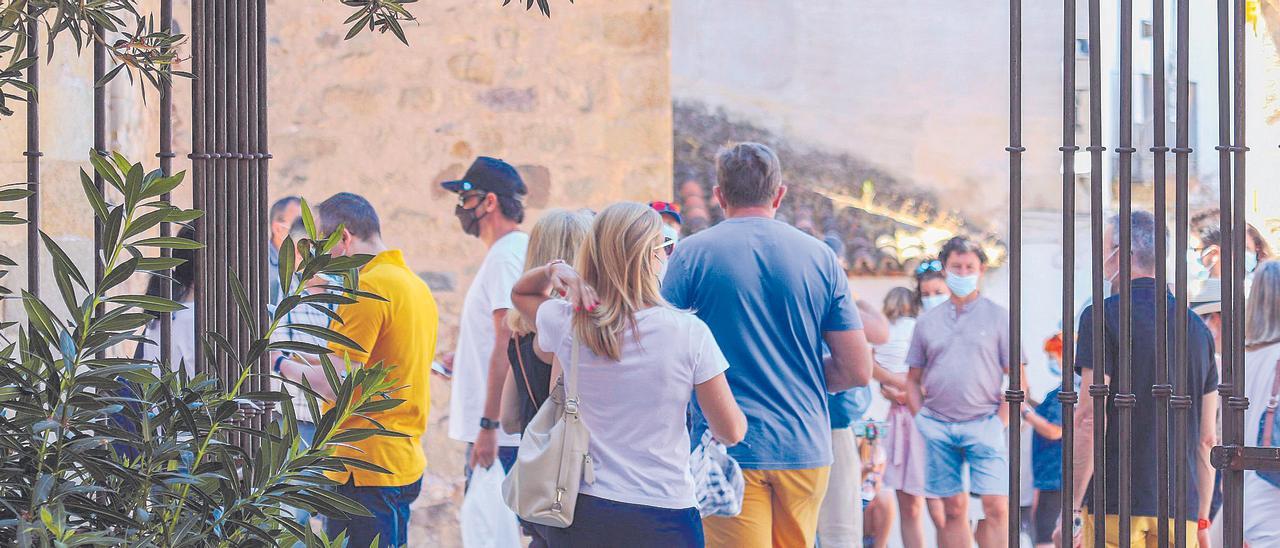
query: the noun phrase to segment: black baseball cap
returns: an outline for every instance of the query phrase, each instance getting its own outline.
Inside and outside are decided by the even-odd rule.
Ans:
[[[527,188],[520,175],[514,167],[500,159],[481,156],[474,161],[461,180],[442,182],[441,186],[451,192],[459,193],[475,190],[480,190],[503,196],[514,196],[527,194]]]

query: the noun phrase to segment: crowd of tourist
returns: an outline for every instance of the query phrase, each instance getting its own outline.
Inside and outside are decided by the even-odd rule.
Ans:
[[[1010,357],[1009,311],[982,292],[989,261],[981,245],[957,235],[915,269],[911,286],[891,289],[879,305],[861,300],[846,274],[840,237],[808,233],[774,218],[787,193],[778,157],[765,145],[742,142],[719,151],[713,195],[726,214],[722,223],[685,235],[678,205],[665,202],[612,204],[601,211],[552,209],[524,232],[526,185],[514,167],[496,158],[479,157],[460,180],[442,183],[456,197],[459,228],[486,251],[463,300],[455,349],[437,350],[438,310],[430,289],[382,239],[379,217],[368,200],[345,192],[318,203],[315,215],[323,233],[339,231],[332,255],[372,255],[359,276],[359,289],[381,296],[330,309],[294,307],[273,337],[324,345],[302,325],[328,326],[359,346],[327,345],[350,364],[385,363],[403,404],[369,417],[403,436],[377,436],[335,447],[336,452],[386,469],[330,472],[336,491],[368,508],[370,516],[324,516],[329,537],[345,532],[352,545],[405,546],[411,504],[421,491],[431,371],[451,379],[448,436],[466,444],[467,487],[475,470],[534,466],[521,437],[544,407],[568,406],[590,433],[579,479],[570,488],[571,524],[553,527],[536,515],[518,516],[530,546],[620,546],[813,547],[886,546],[894,532],[907,548],[1004,546],[1008,541],[1009,475],[1007,389],[1012,368],[1025,368],[1025,356]],[[1109,545],[1117,544],[1118,484],[1107,480],[1106,508],[1093,508],[1093,422],[1105,419],[1107,478],[1117,478],[1119,443],[1132,446],[1132,543],[1151,546],[1160,527],[1184,527],[1192,542],[1209,543],[1219,491],[1207,452],[1219,440],[1220,236],[1211,213],[1196,217],[1197,245],[1187,254],[1197,267],[1192,309],[1182,310],[1154,280],[1157,262],[1153,214],[1136,210],[1131,219],[1132,248],[1120,249],[1117,216],[1105,227],[1104,276],[1118,288],[1119,254],[1129,253],[1132,269],[1130,318],[1123,318],[1116,296],[1079,314],[1075,360],[1078,386],[1115,384],[1111,374],[1095,376],[1095,354],[1111,373],[1122,345],[1130,345],[1134,387],[1156,385],[1154,306],[1160,298],[1170,307],[1170,342],[1176,314],[1184,314],[1193,421],[1187,421],[1189,480],[1181,486],[1192,505],[1168,524],[1157,523],[1154,435],[1119,440],[1116,398],[1109,398],[1103,418],[1086,402],[1064,418],[1055,388],[1024,406],[1024,528],[1036,546],[1049,546],[1064,535],[1090,546],[1094,528],[1105,522]],[[1247,431],[1270,440],[1280,369],[1280,266],[1257,231],[1250,231],[1246,267],[1251,276],[1245,323]],[[1280,545],[1280,482],[1251,471],[1246,477],[1246,534],[1254,548]],[[270,355],[275,373],[333,397],[317,357],[280,351]],[[270,210],[273,273],[283,241],[307,238],[298,197],[279,200]],[[691,470],[690,455],[721,446],[735,465],[710,486]],[[195,364],[194,320],[189,311],[174,312],[174,362]],[[1157,404],[1150,390],[1138,390],[1133,408],[1133,432],[1157,432]],[[317,419],[288,382],[279,384],[292,395],[302,443],[310,443]],[[195,278],[189,265],[174,271],[175,299],[190,304]],[[1065,481],[1073,484],[1072,523],[1059,523]],[[707,507],[726,490],[741,503],[729,513]],[[1103,314],[1104,337],[1097,348],[1088,333],[1094,314]],[[1052,367],[1061,362],[1062,338],[1044,345]],[[1074,445],[1064,452],[1062,430],[1066,420],[1075,421]],[[324,291],[331,279],[297,280],[310,292]],[[889,402],[884,415],[866,416],[876,397]],[[1119,322],[1131,320],[1131,341],[1119,341]],[[1074,459],[1073,477],[1061,477],[1064,454]],[[301,524],[313,521],[304,509],[288,509]],[[276,280],[269,291],[275,305],[284,297]],[[155,360],[155,348],[142,346],[140,357]]]

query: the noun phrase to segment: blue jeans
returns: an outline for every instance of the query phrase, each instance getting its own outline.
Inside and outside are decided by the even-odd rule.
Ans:
[[[961,422],[948,422],[929,416],[927,410],[916,416],[915,423],[926,444],[926,494],[932,497],[944,498],[964,493],[963,478],[963,466],[967,460],[970,476],[970,492],[975,495],[1004,496],[1008,494],[1009,472],[1007,450],[1004,434],[1004,426],[997,415]]]
[[[331,540],[346,530],[348,546],[362,548],[371,545],[375,537],[379,537],[378,547],[383,548],[404,546],[408,544],[407,526],[410,518],[410,506],[419,495],[422,483],[420,479],[410,485],[395,487],[359,487],[351,479],[344,485],[333,488],[336,493],[350,499],[363,506],[371,513],[372,517],[353,516],[348,519],[327,516],[325,522],[326,533]]]
[[[581,494],[577,498],[573,525],[565,528],[539,526],[549,545],[558,548],[620,546],[636,548],[702,548],[705,543],[700,515],[696,508],[668,509],[623,503]]]
[[[307,448],[312,445],[317,426],[313,422],[302,421],[297,422],[301,448]],[[284,505],[283,510],[291,513],[295,521],[305,528],[309,528],[312,515],[305,509]]]

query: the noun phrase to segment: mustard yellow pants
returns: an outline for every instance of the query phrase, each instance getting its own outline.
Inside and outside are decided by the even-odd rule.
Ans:
[[[742,512],[736,518],[710,517],[702,519],[707,546],[711,548],[754,548],[785,547],[808,548],[814,546],[819,510],[827,490],[830,467],[799,470],[743,470],[745,486]]]
[[[1130,524],[1130,540],[1129,545],[1135,548],[1158,548],[1159,521],[1156,517],[1132,516]],[[1104,519],[1105,529],[1105,548],[1119,548],[1121,545],[1119,537],[1119,515],[1106,515]],[[1098,548],[1095,543],[1096,525],[1094,517],[1086,512],[1083,516],[1083,540],[1085,548]],[[1198,528],[1196,521],[1183,521],[1182,523],[1186,529],[1187,548],[1198,548],[1197,536]],[[1175,520],[1168,520],[1170,546],[1173,546]]]

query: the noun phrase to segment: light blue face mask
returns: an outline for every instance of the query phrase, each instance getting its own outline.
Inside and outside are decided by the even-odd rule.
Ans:
[[[1244,266],[1246,273],[1252,274],[1256,269],[1258,265],[1258,258],[1256,252],[1250,251],[1246,251],[1244,255]]]
[[[956,275],[948,272],[946,276],[946,283],[953,295],[963,298],[977,290],[978,286],[979,278],[978,274],[963,276]]]
[[[923,310],[928,311],[940,305],[948,300],[951,296],[944,294],[936,294],[938,295],[933,295],[921,297],[921,302]]]
[[[1203,264],[1201,256],[1198,250],[1192,249],[1188,249],[1186,253],[1186,262],[1188,266],[1188,274],[1190,279],[1199,280],[1203,281],[1209,278],[1210,274],[1210,270]]]

